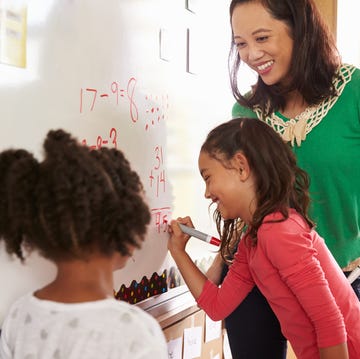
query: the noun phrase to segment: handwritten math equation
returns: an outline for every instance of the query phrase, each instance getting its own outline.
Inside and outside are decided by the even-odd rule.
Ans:
[[[151,212],[154,219],[155,225],[156,228],[158,233],[163,233],[168,231],[169,220],[171,217],[171,207],[167,206],[163,206],[165,207],[153,208],[152,207]]]
[[[86,114],[100,109],[100,103],[107,105],[118,106],[127,106],[130,124],[134,124],[143,123],[145,132],[154,127],[162,123],[166,120],[169,107],[169,100],[168,95],[161,95],[151,94],[143,95],[137,86],[137,80],[132,76],[125,86],[121,86],[119,82],[114,81],[102,89],[94,87],[80,88],[79,110],[81,114]],[[153,147],[152,152],[148,153],[150,157],[149,166],[145,171],[144,176],[144,184],[146,184],[147,191],[158,200],[167,192],[167,172],[166,172],[164,147],[158,143]],[[82,143],[90,148],[98,150],[103,147],[118,148],[120,141],[119,131],[114,127],[105,130],[101,133],[96,134],[91,138],[83,138]],[[152,214],[156,230],[159,234],[167,231],[169,218],[171,217],[171,206],[163,206],[150,209]]]
[[[151,189],[153,189],[155,196],[158,197],[162,193],[166,193],[166,179],[164,162],[163,149],[162,145],[157,145],[154,150],[154,164],[150,170],[149,179],[149,184]]]
[[[138,92],[136,78],[132,77],[128,80],[126,87],[120,86],[119,82],[114,81],[103,90],[93,87],[80,88],[79,110],[81,114],[95,111],[99,103],[105,103],[114,104],[117,106],[123,102],[127,104],[130,118],[132,123],[137,123],[140,119],[145,122],[144,130],[147,131],[152,127],[164,120],[166,120],[169,107],[169,96],[166,94],[159,95],[152,94],[142,95],[140,91]]]
[[[106,147],[110,147],[117,148],[117,131],[115,128],[111,128],[108,134],[104,136],[99,135],[96,137],[96,141],[93,141],[91,145],[86,138],[82,140],[82,144],[91,148],[92,149],[99,149],[105,146]]]

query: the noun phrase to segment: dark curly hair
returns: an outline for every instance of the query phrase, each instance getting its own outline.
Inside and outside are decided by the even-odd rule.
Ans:
[[[338,95],[332,83],[342,62],[336,46],[335,38],[321,16],[313,0],[232,0],[229,9],[231,20],[235,7],[244,3],[257,2],[264,6],[274,19],[284,22],[289,27],[290,35],[294,42],[290,70],[291,76],[291,83],[285,88],[277,84],[269,86],[265,84],[259,75],[257,83],[253,88],[252,93],[245,96],[240,93],[238,86],[238,76],[241,60],[232,36],[231,46],[229,56],[229,68],[231,88],[235,99],[242,105],[253,109],[255,105],[259,106],[263,114],[267,115],[284,107],[286,102],[285,95],[290,92],[297,89],[309,105],[316,105],[328,97]]]
[[[52,260],[82,259],[95,250],[107,256],[117,251],[124,255],[129,255],[129,246],[140,248],[145,236],[150,218],[150,211],[143,197],[143,186],[137,173],[132,170],[128,161],[120,150],[105,148],[94,150],[80,144],[68,133],[61,129],[49,131],[44,142],[44,158],[42,162],[38,162],[31,153],[24,150],[10,149],[0,153],[0,238],[5,241],[7,252],[24,260],[26,252],[36,249],[45,257]]]
[[[256,188],[257,207],[253,215],[252,223],[248,224],[249,231],[250,245],[257,245],[257,232],[265,217],[271,213],[278,212],[282,213],[282,221],[288,218],[289,208],[293,208],[302,215],[310,226],[315,226],[307,214],[310,202],[309,191],[309,176],[297,166],[296,159],[291,149],[271,127],[262,121],[250,118],[237,118],[219,125],[211,130],[201,148],[202,151],[223,164],[226,168],[230,168],[230,161],[239,150],[244,154],[254,175]],[[239,239],[245,225],[241,218],[223,220],[219,211],[215,210],[214,217],[218,231],[222,239],[220,248],[222,256],[226,260],[232,257],[233,249],[231,245],[235,238]]]

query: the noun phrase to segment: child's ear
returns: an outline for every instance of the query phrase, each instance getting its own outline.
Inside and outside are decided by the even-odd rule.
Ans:
[[[244,152],[237,152],[234,156],[234,164],[235,166],[238,170],[240,175],[240,179],[244,181],[249,177],[250,173],[250,167],[247,159],[243,153]]]

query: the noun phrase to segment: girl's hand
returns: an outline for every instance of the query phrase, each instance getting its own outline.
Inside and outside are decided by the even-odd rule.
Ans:
[[[171,253],[178,252],[184,252],[187,243],[190,238],[190,236],[182,232],[178,224],[179,223],[183,224],[190,227],[194,228],[194,226],[189,216],[185,217],[179,217],[175,220],[172,220],[169,226],[168,227],[168,231],[170,235],[168,242],[168,248]]]
[[[168,227],[169,237],[168,244],[168,248],[185,282],[195,299],[197,299],[200,295],[207,279],[206,277],[195,264],[185,250],[185,248],[190,236],[182,232],[179,226],[179,223],[194,228],[193,224],[190,217],[181,217],[171,221]]]

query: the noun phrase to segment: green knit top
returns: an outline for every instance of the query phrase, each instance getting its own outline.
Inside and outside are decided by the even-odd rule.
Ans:
[[[261,110],[257,107],[253,111],[236,103],[233,107],[232,113],[233,117],[249,117],[262,119],[275,129],[286,140],[291,144],[298,161],[299,166],[308,172],[310,179],[310,193],[312,202],[310,211],[310,215],[316,224],[316,229],[326,242],[330,250],[341,267],[345,267],[352,261],[360,257],[360,70],[353,66],[344,64],[339,71],[342,76],[341,80],[333,81],[339,95],[324,101],[319,105],[308,109],[294,119],[285,118],[279,111],[267,117],[262,116]]]

